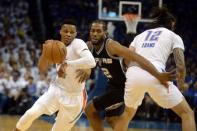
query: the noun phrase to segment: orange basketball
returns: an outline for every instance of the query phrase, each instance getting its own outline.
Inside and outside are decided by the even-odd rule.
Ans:
[[[56,40],[47,40],[43,46],[43,50],[44,56],[48,61],[49,62],[54,64],[58,64],[63,62],[65,60],[67,52],[66,47],[63,42]]]

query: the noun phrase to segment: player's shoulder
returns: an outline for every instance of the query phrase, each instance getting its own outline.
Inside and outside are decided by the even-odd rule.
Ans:
[[[85,44],[85,43],[82,39],[76,38],[75,38],[72,43],[79,44],[77,43],[81,43]]]
[[[87,46],[85,42],[81,39],[77,38],[76,38],[72,41],[71,46],[74,48],[86,47]]]
[[[118,41],[111,39],[113,38],[108,38],[106,41],[106,43],[112,43],[112,44],[117,42]]]
[[[170,34],[172,36],[180,37],[180,36],[171,30],[164,27],[157,27],[159,28],[155,28],[155,30],[161,30],[163,32]]]
[[[177,34],[171,30],[170,30],[166,28],[163,29],[170,34],[171,38],[181,40],[183,39]]]
[[[110,48],[114,48],[120,45],[122,45],[117,41],[113,39],[109,38],[108,38],[106,42],[106,47]]]
[[[174,42],[183,43],[183,41],[181,37],[177,34],[171,30],[168,29],[163,27],[158,28],[164,33],[167,34],[168,37]]]

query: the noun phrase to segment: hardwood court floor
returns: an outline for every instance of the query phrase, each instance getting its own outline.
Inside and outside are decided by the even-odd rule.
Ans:
[[[16,123],[19,118],[18,116],[12,116],[4,115],[0,115],[0,131],[12,131],[15,126]],[[35,121],[32,125],[28,131],[50,131],[50,130],[52,126],[51,124],[45,121],[39,119]],[[80,126],[76,126],[70,131],[93,131],[88,127]],[[143,129],[129,129],[129,131],[161,131],[163,130]],[[107,128],[106,127],[105,131],[112,131],[111,129]]]

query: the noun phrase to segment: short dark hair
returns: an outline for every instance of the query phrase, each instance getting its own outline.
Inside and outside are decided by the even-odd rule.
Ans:
[[[151,18],[152,18],[154,19],[153,26],[163,26],[169,29],[171,29],[171,26],[172,22],[176,22],[176,18],[170,13],[166,7],[158,7],[154,8],[151,14]]]
[[[105,22],[101,20],[96,20],[92,22],[92,24],[95,23],[102,24],[103,26],[103,30],[106,31],[107,31],[107,26],[106,22]]]
[[[71,19],[67,19],[63,21],[61,25],[68,24],[73,25],[77,27],[77,24],[75,20]]]

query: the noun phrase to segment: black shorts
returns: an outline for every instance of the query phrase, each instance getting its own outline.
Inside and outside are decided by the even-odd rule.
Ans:
[[[93,103],[96,110],[99,111],[105,111],[105,115],[108,117],[114,116],[118,116],[122,114],[124,110],[125,105],[124,104],[124,85],[121,89],[120,87],[118,88],[113,87],[115,86],[109,85],[108,85],[107,89],[103,94],[98,96],[93,99]]]

